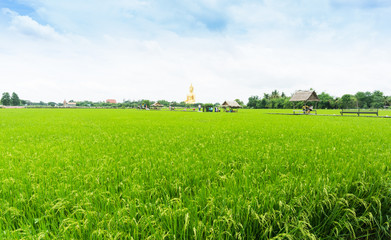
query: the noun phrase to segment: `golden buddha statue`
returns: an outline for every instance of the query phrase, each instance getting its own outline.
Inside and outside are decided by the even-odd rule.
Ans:
[[[192,83],[190,87],[190,92],[187,96],[187,100],[185,102],[188,104],[195,103],[195,97],[194,92],[193,94],[194,89],[192,85]]]

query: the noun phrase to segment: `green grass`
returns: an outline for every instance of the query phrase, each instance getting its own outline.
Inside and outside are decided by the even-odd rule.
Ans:
[[[174,239],[390,239],[391,197],[391,119],[349,117],[267,115],[265,110],[244,110],[237,113],[213,113],[88,109],[8,109],[0,111],[0,239]]]

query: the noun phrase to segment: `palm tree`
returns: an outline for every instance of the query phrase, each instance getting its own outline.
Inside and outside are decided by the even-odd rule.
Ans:
[[[280,98],[280,95],[278,91],[276,90],[274,90],[271,94],[271,98],[273,99],[277,98]]]

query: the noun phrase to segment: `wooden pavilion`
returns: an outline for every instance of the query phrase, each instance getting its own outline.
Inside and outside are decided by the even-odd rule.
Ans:
[[[226,112],[237,112],[239,108],[242,108],[242,106],[235,101],[224,101],[224,102],[220,107],[225,109]]]
[[[162,106],[163,107],[165,106],[159,103],[160,102],[155,102],[155,103],[151,105],[151,109],[154,110],[161,110]]]
[[[320,100],[315,91],[314,90],[306,91],[298,90],[300,91],[296,91],[289,101],[292,102],[304,102],[304,105],[307,105],[307,102],[315,102],[315,106],[316,104],[317,106],[317,102],[320,101]],[[315,113],[317,113],[316,108],[316,105],[314,109]],[[298,112],[303,111],[304,113],[306,112],[304,108],[303,110],[301,110]],[[294,113],[298,111],[293,110],[293,114]],[[294,110],[295,108],[295,104],[293,108]]]

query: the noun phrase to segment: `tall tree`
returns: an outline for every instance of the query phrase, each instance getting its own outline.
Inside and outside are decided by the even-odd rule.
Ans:
[[[239,105],[244,106],[244,103],[239,99],[235,99],[235,100]]]
[[[266,93],[264,93],[264,97],[262,98],[266,99],[270,99],[270,95]]]
[[[358,106],[359,108],[363,108],[366,104],[367,107],[367,95],[363,92],[358,92],[355,94],[356,100],[357,98]]]
[[[378,91],[374,91],[372,97],[373,95],[372,104],[371,102],[371,107],[378,108],[383,108],[385,104],[385,98],[383,94],[383,92],[376,90]]]
[[[257,96],[251,96],[248,100],[247,107],[250,108],[258,108],[257,105],[259,101],[259,97]]]
[[[358,102],[358,106],[361,108],[367,108],[371,106],[373,99],[373,94],[367,91],[368,92],[357,92],[355,95],[356,98]]]
[[[258,101],[256,106],[258,107],[255,107],[261,109],[266,108],[269,104],[270,100],[269,100],[265,98],[261,99],[263,100]]]
[[[387,96],[389,97],[386,97],[385,102],[385,106],[390,107],[391,103],[391,96]]]
[[[152,101],[148,100],[143,99],[142,101],[143,107],[145,105],[149,108],[150,108],[151,102]]]
[[[285,109],[289,109],[293,108],[293,103],[289,101],[290,99],[286,97],[284,99],[283,108]]]
[[[273,98],[269,101],[271,102],[271,107],[275,109],[282,108],[283,108],[284,103],[284,99],[282,98]]]
[[[335,102],[333,97],[328,94],[324,92],[318,95],[318,96],[320,100],[318,104],[318,108],[322,108],[323,109],[328,108],[326,109],[334,108],[335,106]]]
[[[339,100],[339,107],[342,108],[355,108],[357,103],[357,102],[356,98],[352,95],[348,94],[344,94]]]
[[[6,106],[10,106],[11,105],[11,101],[10,94],[8,92],[4,92],[1,99],[2,104]]]
[[[19,106],[20,104],[20,100],[18,96],[14,91],[12,94],[11,101],[11,105],[14,106]]]
[[[272,92],[270,96],[271,100],[272,99],[280,98],[280,95],[278,91],[276,90],[272,91]]]

